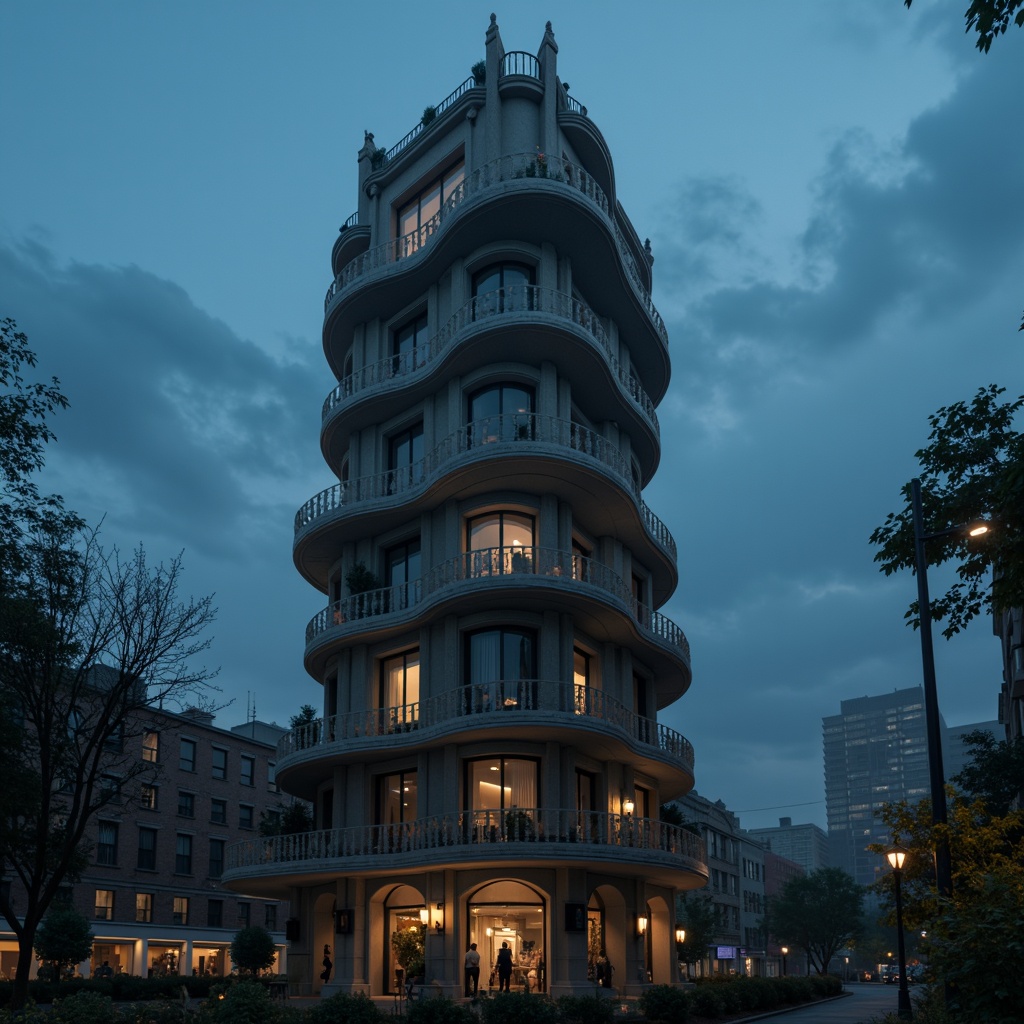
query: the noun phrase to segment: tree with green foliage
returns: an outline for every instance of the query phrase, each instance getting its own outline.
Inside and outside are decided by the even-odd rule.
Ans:
[[[301,800],[293,799],[289,804],[279,803],[275,809],[262,811],[259,823],[259,834],[265,837],[306,833],[312,831],[314,824],[313,814],[309,805]]]
[[[972,0],[965,13],[966,32],[977,31],[976,47],[987,54],[996,36],[1006,32],[1011,22],[1019,27],[1024,27],[1024,0]],[[905,6],[911,8],[913,0],[904,0]]]
[[[26,338],[11,320],[0,321],[0,588],[0,775],[6,783],[0,800],[0,876],[14,883],[0,889],[0,911],[18,941],[18,958],[10,1005],[17,1012],[25,1005],[36,933],[62,885],[75,881],[89,859],[89,831],[97,813],[115,798],[130,805],[136,778],[151,777],[154,769],[127,740],[141,731],[143,713],[150,708],[204,698],[212,674],[194,661],[210,644],[203,634],[215,615],[211,598],[179,600],[178,592],[182,569],[180,556],[167,565],[150,566],[141,547],[125,560],[116,549],[105,551],[81,518],[65,509],[60,495],[41,496],[33,476],[44,467],[45,447],[55,439],[48,418],[68,405],[56,380],[32,383],[27,377],[36,360]]]
[[[930,601],[934,621],[948,620],[942,633],[949,639],[984,610],[998,612],[1024,605],[1024,434],[1013,426],[1024,404],[1024,395],[1013,401],[1001,401],[1005,389],[992,385],[980,388],[970,402],[961,401],[942,408],[930,417],[929,445],[915,453],[920,468],[924,524],[927,535],[935,535],[978,520],[989,520],[994,528],[976,540],[957,530],[927,541],[925,548],[929,566],[955,560],[958,579],[944,594]],[[869,541],[880,548],[875,557],[885,575],[915,567],[915,545],[910,482],[902,488],[905,505],[872,533]],[[905,616],[916,629],[919,625],[919,608],[914,601]]]
[[[58,980],[92,955],[93,937],[89,920],[70,903],[59,901],[52,904],[36,931],[34,945],[34,950],[39,959],[53,968],[54,978]]]
[[[393,932],[391,938],[391,945],[398,965],[404,969],[406,980],[423,977],[425,969],[425,938],[423,929],[414,927]]]
[[[298,713],[290,718],[289,723],[291,729],[297,729],[307,724],[311,724],[317,720],[318,716],[317,709],[312,705],[308,704],[303,704]]]
[[[273,937],[267,929],[254,925],[239,930],[234,936],[230,946],[231,960],[240,972],[248,972],[254,976],[273,965],[277,954]]]
[[[922,946],[933,980],[944,985],[948,993],[947,1007],[952,1024],[1019,1020],[1019,1008],[1024,1005],[1024,975],[1019,968],[1024,949],[1024,934],[1019,926],[1024,917],[1024,811],[1016,810],[994,817],[985,803],[953,792],[948,825],[933,825],[927,799],[912,807],[903,802],[884,806],[881,816],[893,834],[911,851],[903,869],[904,918],[908,931],[926,932]],[[932,850],[941,837],[949,846],[953,876],[953,895],[948,899],[937,895],[932,868]],[[892,906],[892,876],[888,873],[875,884],[874,889]],[[871,848],[883,857],[885,848],[876,845]]]
[[[702,962],[707,955],[707,949],[714,943],[717,930],[717,922],[713,898],[704,891],[680,893],[676,900],[676,917],[679,924],[686,929],[685,943],[676,945],[677,955],[679,962],[689,965]]]
[[[995,739],[989,731],[977,730],[963,735],[963,742],[970,750],[970,759],[964,768],[952,781],[968,796],[982,801],[991,817],[1001,817],[1007,814],[1013,802],[1024,790],[1024,740],[1018,737],[1011,741]]]
[[[829,963],[839,951],[856,940],[862,926],[863,890],[848,873],[838,868],[821,868],[807,875],[792,878],[778,894],[768,900],[767,929],[777,942],[802,948],[819,975],[827,973]]]

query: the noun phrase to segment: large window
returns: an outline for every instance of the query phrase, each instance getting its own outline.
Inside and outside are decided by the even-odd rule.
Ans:
[[[390,718],[385,724],[385,728],[402,728],[418,720],[419,714],[420,674],[419,649],[413,649],[383,660],[381,664],[381,702],[385,712]]]
[[[175,874],[192,874],[192,867],[193,839],[192,835],[179,833],[176,838]]]
[[[416,820],[418,816],[418,793],[417,774],[415,770],[387,774],[380,778],[378,794],[379,812],[379,824],[393,825]]]
[[[466,713],[479,713],[498,708],[510,710],[536,707],[536,654],[535,633],[530,630],[509,628],[479,631],[469,634],[466,639],[464,680]]]
[[[142,782],[141,787],[140,801],[142,808],[154,811],[158,809],[159,786]]]
[[[156,870],[156,862],[157,830],[140,826],[138,836],[137,867],[143,870]]]
[[[392,373],[397,374],[406,373],[424,363],[426,358],[427,339],[427,314],[423,313],[394,331],[392,338]]]
[[[210,878],[218,878],[222,875],[224,867],[224,861],[225,841],[218,839],[209,839],[209,874]]]
[[[388,444],[388,467],[389,473],[388,492],[394,493],[422,480],[424,473],[424,439],[422,422],[417,424],[390,437]]]
[[[418,250],[436,230],[441,218],[442,207],[453,197],[464,179],[464,164],[460,160],[424,186],[417,195],[397,210],[397,233],[399,240],[398,256],[406,256]]]
[[[142,759],[147,762],[156,763],[159,759],[159,732],[152,730],[148,730],[143,733],[142,748]]]
[[[211,823],[222,824],[226,824],[227,820],[227,800],[215,798],[211,800],[211,808],[210,819]]]
[[[209,899],[207,909],[207,926],[213,928],[219,928],[223,926],[223,900],[215,899]]]
[[[528,309],[534,308],[533,291],[529,286],[533,284],[534,276],[532,267],[517,263],[500,263],[491,265],[475,274],[472,281],[472,291],[474,298],[474,317],[478,318],[500,312]]]
[[[183,738],[180,740],[179,757],[179,768],[184,771],[193,772],[196,770],[196,755],[197,745],[195,741]]]
[[[150,923],[152,920],[153,908],[153,894],[149,893],[136,893],[136,914],[135,918],[137,923]]]
[[[469,572],[473,576],[533,571],[534,559],[534,517],[520,513],[508,512],[493,512],[471,518],[467,522],[466,550],[471,553]]]
[[[241,767],[240,780],[242,785],[252,787],[255,783],[255,774],[256,760],[254,756],[242,754],[240,760]]]
[[[212,777],[216,779],[227,779],[228,756],[228,752],[225,748],[213,747],[211,751],[212,766],[211,771]]]
[[[466,793],[473,826],[479,839],[494,841],[499,838],[517,840],[533,838],[536,834],[534,815],[537,802],[539,763],[532,759],[496,757],[467,761]]]
[[[95,919],[109,921],[113,920],[114,914],[114,899],[115,895],[113,890],[96,889],[95,894],[95,908],[94,913]]]
[[[421,572],[421,552],[419,539],[415,538],[390,548],[385,554],[385,563],[386,585],[391,588],[389,596],[389,607],[391,611],[405,609],[418,601]]]
[[[469,442],[471,446],[501,441],[530,440],[535,434],[533,413],[534,401],[533,389],[528,386],[519,384],[498,384],[479,390],[470,396],[468,404]]]
[[[189,909],[189,897],[173,897],[172,919],[174,924],[183,925],[188,925]]]
[[[117,823],[100,821],[98,828],[98,839],[96,849],[96,865],[117,866],[118,827]]]
[[[178,807],[177,812],[179,816],[191,818],[195,817],[195,794],[187,791],[178,791]]]

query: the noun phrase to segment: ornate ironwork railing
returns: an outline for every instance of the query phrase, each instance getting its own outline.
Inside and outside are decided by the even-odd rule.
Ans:
[[[229,846],[226,852],[227,872],[259,868],[321,869],[344,858],[351,870],[361,858],[369,868],[381,858],[424,859],[439,850],[442,857],[493,856],[500,853],[536,858],[547,853],[554,857],[571,856],[575,860],[589,856],[675,864],[680,868],[707,873],[705,845],[699,836],[686,829],[657,820],[621,814],[575,809],[511,808],[474,810],[426,817],[396,824],[360,826],[246,840]]]
[[[401,705],[342,713],[299,726],[283,736],[276,747],[279,759],[293,754],[341,744],[357,744],[387,736],[416,733],[418,743],[423,735],[465,729],[473,721],[485,721],[498,716],[506,725],[508,712],[521,719],[517,724],[529,726],[531,718],[605,723],[630,740],[680,760],[686,769],[693,772],[694,756],[692,744],[677,731],[637,714],[602,690],[567,682],[532,679],[467,684],[427,699]]]

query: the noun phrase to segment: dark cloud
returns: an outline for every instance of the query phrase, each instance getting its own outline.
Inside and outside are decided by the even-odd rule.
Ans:
[[[86,493],[115,526],[130,535],[165,536],[194,549],[236,559],[246,555],[266,523],[280,516],[285,523],[304,498],[308,479],[320,466],[315,447],[316,414],[329,383],[312,369],[323,361],[312,345],[293,342],[294,358],[279,361],[196,307],[182,289],[137,267],[107,267],[72,263],[61,267],[38,242],[0,248],[0,279],[4,280],[5,312],[15,317],[40,355],[41,368],[60,377],[72,408],[57,421],[59,440],[51,460],[72,507],[71,492]]]

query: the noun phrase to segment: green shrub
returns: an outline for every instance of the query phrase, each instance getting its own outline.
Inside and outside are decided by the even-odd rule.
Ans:
[[[410,1024],[477,1024],[477,1017],[469,1008],[448,998],[428,997],[410,1003],[407,1008],[406,1017]],[[347,1017],[344,1024],[348,1024]]]
[[[724,1005],[719,992],[721,986],[710,984],[698,984],[689,994],[689,1001],[692,1012],[696,1015],[711,1018],[718,1018],[724,1015]]]
[[[670,1024],[681,1024],[686,1021],[690,1007],[690,999],[684,990],[666,985],[657,985],[644,991],[639,1000],[640,1009],[648,1021]]]
[[[82,991],[53,1004],[48,1019],[53,1024],[112,1024],[123,1019],[110,997],[89,991]]]
[[[368,996],[361,994],[338,993],[320,1001],[308,1011],[303,1019],[305,1024],[369,1024],[382,1024],[384,1017]]]
[[[556,1005],[561,1024],[611,1024],[615,1017],[614,1004],[611,999],[596,994],[592,996],[563,996],[558,999]]]
[[[266,987],[249,979],[225,986],[223,991],[213,993],[200,1007],[199,1019],[217,1024],[280,1024],[282,1015],[280,1004],[271,1001]]]
[[[557,1007],[544,996],[515,993],[502,993],[495,998],[481,1002],[481,1018],[484,1024],[557,1024],[558,1019]]]

